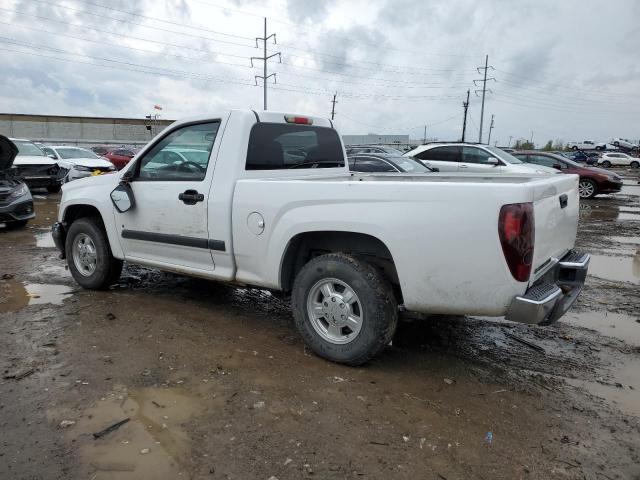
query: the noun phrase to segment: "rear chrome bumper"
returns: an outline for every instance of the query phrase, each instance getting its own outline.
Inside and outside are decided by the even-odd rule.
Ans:
[[[524,295],[515,297],[509,307],[506,316],[507,320],[530,324],[539,324],[546,325],[556,322],[573,305],[584,285],[590,258],[589,254],[575,251],[571,251],[562,258],[527,290]]]

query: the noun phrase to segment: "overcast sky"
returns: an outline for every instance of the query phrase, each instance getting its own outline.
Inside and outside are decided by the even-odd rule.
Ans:
[[[464,97],[471,90],[467,140],[477,140],[480,121],[480,98],[475,95],[473,80],[482,78],[475,68],[484,65],[485,54],[489,54],[490,76],[485,111],[485,140],[492,113],[496,116],[491,142],[505,145],[512,139],[533,137],[538,145],[550,139],[603,141],[616,137],[640,139],[640,3],[636,0],[517,0],[137,0],[0,0],[0,112],[18,113],[140,117],[151,112],[154,104],[163,106],[162,117],[172,119],[230,108],[262,109],[262,87],[255,85],[254,75],[262,75],[262,61],[250,63],[249,57],[263,55],[252,39],[263,34],[263,16],[268,17],[268,34],[277,33],[277,45],[269,42],[269,53],[282,52],[282,64],[276,57],[269,61],[268,73],[277,72],[277,85],[269,85],[269,110],[330,116],[332,93],[337,92],[336,121],[342,133],[408,134],[421,139],[427,124],[427,137],[454,140],[461,136]]]

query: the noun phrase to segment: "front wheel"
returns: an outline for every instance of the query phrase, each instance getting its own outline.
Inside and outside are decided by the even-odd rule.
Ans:
[[[610,168],[612,164],[611,163],[610,161],[606,160],[602,162],[602,166],[605,168]]]
[[[72,223],[66,236],[65,249],[69,269],[76,282],[86,289],[100,289],[107,288],[118,280],[124,262],[113,257],[102,222],[97,218],[87,216]]]
[[[363,364],[380,352],[391,341],[397,325],[397,305],[391,285],[376,267],[356,257],[344,254],[327,254],[315,258],[306,264],[296,276],[292,293],[292,307],[296,326],[307,345],[318,355],[329,360],[354,366]]]
[[[579,182],[579,194],[580,198],[593,198],[597,193],[597,186],[595,182],[591,180],[587,179],[581,179]]]
[[[636,168],[640,168],[640,162],[636,161],[632,161],[630,164],[631,168],[638,169]]]

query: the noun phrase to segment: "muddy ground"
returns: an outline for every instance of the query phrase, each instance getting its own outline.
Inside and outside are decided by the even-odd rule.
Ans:
[[[0,232],[0,479],[353,479],[640,479],[640,177],[627,171],[622,193],[582,202],[578,247],[594,254],[587,285],[576,306],[560,323],[550,327],[531,327],[481,318],[404,318],[391,347],[364,368],[348,368],[324,361],[307,352],[294,328],[287,303],[261,290],[241,289],[127,265],[120,285],[106,292],[83,291],[74,283],[55,250],[47,229],[54,220],[58,195],[36,197],[37,219],[24,229]],[[128,422],[96,439],[93,434],[128,417]]]

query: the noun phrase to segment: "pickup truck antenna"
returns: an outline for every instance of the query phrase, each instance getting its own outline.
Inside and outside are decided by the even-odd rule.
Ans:
[[[263,42],[263,57],[251,57],[250,59],[252,68],[253,66],[253,60],[259,60],[263,61],[263,75],[256,75],[255,78],[256,85],[258,85],[257,79],[263,79],[263,109],[267,111],[267,82],[268,78],[273,77],[274,79],[274,83],[277,83],[276,78],[276,73],[267,74],[267,64],[268,60],[276,56],[280,57],[278,62],[282,63],[281,56],[281,52],[277,52],[270,55],[267,54],[267,42],[271,37],[276,45],[276,34],[274,33],[267,35],[267,19],[265,16],[264,21],[264,37],[256,37],[256,48],[259,48],[259,41]]]

